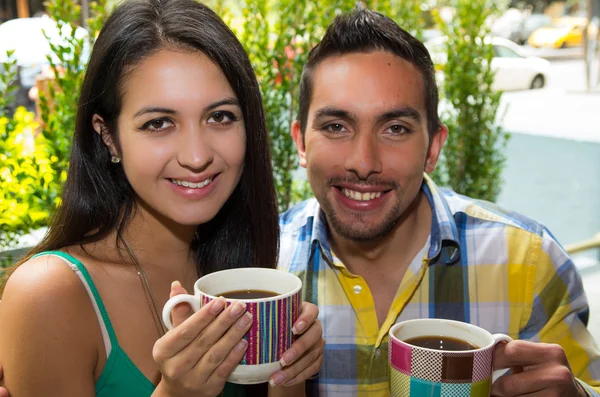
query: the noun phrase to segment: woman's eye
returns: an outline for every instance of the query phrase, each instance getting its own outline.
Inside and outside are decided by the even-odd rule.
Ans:
[[[147,130],[155,130],[153,131],[163,130],[173,125],[173,123],[169,120],[164,118],[160,118],[158,119],[150,120],[149,122],[145,123],[142,129]]]
[[[208,123],[212,123],[227,124],[232,122],[237,121],[237,117],[232,113],[227,111],[216,111],[218,112],[214,112],[208,120]]]

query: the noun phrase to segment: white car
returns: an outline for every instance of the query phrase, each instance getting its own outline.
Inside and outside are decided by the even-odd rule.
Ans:
[[[507,91],[515,90],[538,89],[543,87],[547,84],[550,74],[550,62],[542,58],[524,55],[520,46],[509,40],[499,37],[493,37],[489,39],[493,47],[492,69],[495,73],[494,81],[491,89]],[[444,65],[447,59],[446,46],[446,37],[438,37],[424,43],[433,58],[434,63],[440,65]],[[439,72],[438,78],[443,79],[443,72]]]

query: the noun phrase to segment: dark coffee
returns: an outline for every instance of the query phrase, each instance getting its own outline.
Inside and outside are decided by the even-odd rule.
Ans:
[[[418,337],[405,340],[404,342],[414,346],[437,350],[452,351],[458,351],[479,349],[478,347],[469,343],[469,342],[459,339],[449,337],[433,336],[424,336],[422,337]]]
[[[228,299],[239,299],[243,300],[254,299],[259,299],[273,297],[279,295],[279,293],[263,290],[237,290],[225,292],[220,295]]]

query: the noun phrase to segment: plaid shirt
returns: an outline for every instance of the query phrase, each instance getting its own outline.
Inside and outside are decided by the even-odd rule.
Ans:
[[[298,275],[304,282],[304,299],[319,306],[326,344],[324,362],[319,375],[309,386],[315,395],[347,397],[388,396],[387,332],[395,322],[418,318],[447,318],[475,324],[493,333],[504,333],[516,339],[560,344],[565,350],[573,372],[581,381],[590,396],[600,396],[600,351],[586,328],[589,312],[580,277],[569,256],[545,227],[515,213],[508,213],[490,203],[473,200],[439,188],[425,175],[422,189],[432,208],[432,226],[428,247],[409,266],[398,289],[387,319],[380,330],[372,296],[363,278],[350,273],[331,251],[327,237],[327,222],[315,198],[299,204],[280,216],[281,248],[279,267]]]

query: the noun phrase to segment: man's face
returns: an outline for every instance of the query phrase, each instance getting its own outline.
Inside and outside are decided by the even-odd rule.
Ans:
[[[293,133],[300,157],[300,164],[307,168],[308,181],[334,232],[345,238],[357,241],[376,239],[390,233],[419,193],[424,171],[432,172],[447,132],[444,127],[437,132],[430,145],[427,128],[423,75],[409,62],[384,50],[367,53],[355,53],[328,58],[313,68],[313,91],[308,113],[304,145],[298,123],[294,124]]]

